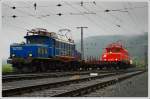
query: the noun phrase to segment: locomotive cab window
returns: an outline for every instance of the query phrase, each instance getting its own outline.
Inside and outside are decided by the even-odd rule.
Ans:
[[[56,48],[59,48],[59,43],[60,42],[56,41]]]
[[[67,50],[67,43],[65,43],[65,50]]]
[[[112,52],[110,51],[112,50],[107,48],[106,51],[108,52]]]
[[[47,48],[38,48],[38,54],[40,55],[44,55],[48,54],[48,52]]]
[[[31,37],[26,37],[28,45],[29,44],[45,44],[45,43],[47,39],[46,37],[39,37],[29,36]]]
[[[108,52],[120,52],[120,48],[111,48],[113,49],[108,48],[107,51]]]
[[[63,49],[63,43],[61,41],[61,49]]]
[[[75,48],[75,45],[72,45],[72,50],[76,49]]]
[[[112,49],[112,52],[120,52],[120,49],[118,48],[114,48],[116,49]]]
[[[59,42],[59,48],[61,48],[61,42]]]
[[[69,49],[69,44],[67,44],[67,52]]]
[[[67,43],[63,43],[63,49],[65,49],[65,44]]]
[[[69,43],[69,52],[71,49],[71,45]]]

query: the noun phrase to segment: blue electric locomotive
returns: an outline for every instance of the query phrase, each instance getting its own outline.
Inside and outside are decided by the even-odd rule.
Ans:
[[[26,72],[49,71],[47,70],[61,70],[68,69],[68,70],[77,68],[79,68],[75,66],[78,66],[80,59],[80,53],[76,50],[75,45],[73,40],[65,38],[63,35],[59,35],[53,32],[49,32],[45,29],[38,28],[36,29],[32,29],[32,30],[27,32],[27,34],[24,38],[26,39],[26,43],[18,44],[12,44],[10,47],[10,58],[14,68],[16,68],[17,71]]]

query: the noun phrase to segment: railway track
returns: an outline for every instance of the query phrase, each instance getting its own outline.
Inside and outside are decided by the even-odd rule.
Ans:
[[[27,80],[34,79],[47,78],[58,77],[62,77],[74,75],[76,74],[77,76],[77,74],[81,75],[85,75],[90,73],[91,72],[105,73],[120,72],[124,72],[124,70],[100,70],[94,71],[96,70],[92,70],[90,71],[79,71],[65,72],[54,72],[40,73],[33,73],[19,74],[8,74],[2,75],[2,81],[3,83],[8,82],[14,81]],[[135,70],[131,70],[129,71],[133,71]]]
[[[106,78],[99,80],[99,79],[94,81],[90,81],[87,83],[83,83],[71,85],[71,86],[67,88],[71,89],[68,91],[66,91],[63,87],[63,90],[65,90],[65,91],[60,92],[58,91],[62,89],[62,88],[54,89],[52,89],[48,91],[51,92],[49,91],[53,92],[53,90],[55,90],[55,93],[54,93],[50,96],[55,97],[61,97],[76,96],[81,96],[88,93],[92,92],[101,88],[107,87],[108,86],[119,82],[135,75],[137,75],[143,72],[136,72],[132,73],[120,74],[120,75],[121,76],[117,77],[118,75],[115,75],[111,77]]]
[[[61,77],[69,76],[76,75],[85,75],[90,73],[91,72],[93,71],[75,71],[73,72],[62,72],[48,73],[39,73],[25,74],[19,74],[7,75],[3,75],[2,77],[2,81],[3,83],[7,82],[16,81],[24,80],[37,79],[46,78]],[[102,73],[106,73],[115,72],[113,71],[97,71],[96,72]]]
[[[38,84],[36,84],[25,86],[13,88],[14,87],[3,88],[2,92],[2,96],[6,97],[9,96],[39,96],[39,95],[40,92],[45,93],[43,92],[48,92],[48,94],[47,95],[43,94],[44,97],[44,95],[47,96],[80,96],[80,95],[91,91],[95,89],[107,86],[115,83],[132,76],[135,75],[142,73],[144,71],[133,71],[135,72],[125,73],[126,72],[122,73],[118,72],[119,73],[111,73],[101,74],[97,76],[84,76],[80,78],[78,76],[74,78],[70,79],[65,79],[57,81],[44,83]]]

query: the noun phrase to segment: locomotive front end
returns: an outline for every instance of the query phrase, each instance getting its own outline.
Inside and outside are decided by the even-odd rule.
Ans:
[[[21,71],[23,67],[24,69],[24,65],[28,65],[32,63],[32,61],[38,57],[47,57],[49,56],[45,53],[48,53],[47,47],[42,45],[32,44],[14,44],[10,46],[10,59],[12,59],[8,61],[12,64],[14,65],[12,66],[16,69],[20,69]]]
[[[122,44],[118,43],[111,43],[113,44],[109,44],[105,49],[102,55],[101,60],[101,64],[106,65],[106,67],[110,68],[114,67],[112,68],[127,68],[130,64],[130,58],[128,52],[125,48],[123,48]]]

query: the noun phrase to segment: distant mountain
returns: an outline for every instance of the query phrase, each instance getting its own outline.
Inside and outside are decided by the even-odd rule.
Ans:
[[[146,57],[144,56],[147,56],[148,46],[148,33],[144,33],[143,35],[127,36],[120,35],[106,36],[99,36],[89,37],[84,39],[84,48],[85,58],[91,56],[97,57],[102,55],[103,49],[109,44],[113,42],[120,41],[120,39],[127,50],[128,50],[131,57],[134,58],[145,60]],[[78,50],[80,51],[80,42],[79,40],[76,44]]]

